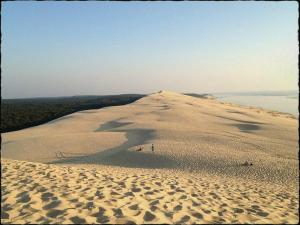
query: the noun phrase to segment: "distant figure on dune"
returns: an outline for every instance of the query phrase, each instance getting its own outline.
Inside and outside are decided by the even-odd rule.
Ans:
[[[153,153],[154,151],[154,145],[152,143],[151,149]]]
[[[254,164],[252,162],[248,163],[248,161],[244,161],[246,162],[241,165],[246,166],[252,166]]]

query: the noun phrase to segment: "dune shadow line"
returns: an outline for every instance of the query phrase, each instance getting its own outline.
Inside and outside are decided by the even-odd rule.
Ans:
[[[98,129],[95,130],[95,132],[108,131],[113,131],[114,129],[128,125],[133,124],[132,122],[122,122],[115,120],[111,121],[110,121],[101,125]]]
[[[142,145],[147,143],[151,140],[155,138],[155,130],[149,129],[119,129],[117,128],[131,124],[131,122],[127,122],[109,121],[98,128],[95,132],[107,131],[114,132],[124,132],[127,139],[127,141],[120,145],[116,147],[112,148],[96,153],[88,155],[67,157],[49,162],[52,164],[97,164],[117,166],[125,167],[138,168],[169,168],[174,167],[176,163],[168,157],[160,155],[153,153],[149,150],[148,152],[143,152],[129,151],[128,149],[135,146]]]

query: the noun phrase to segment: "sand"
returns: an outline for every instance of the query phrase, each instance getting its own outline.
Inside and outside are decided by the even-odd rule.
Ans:
[[[297,223],[299,219],[299,209],[298,122],[292,115],[250,107],[243,107],[235,104],[223,103],[211,98],[197,98],[163,90],[143,98],[129,105],[77,112],[42,125],[14,132],[2,134],[2,178],[1,223],[179,223]],[[245,161],[253,162],[253,166],[242,166]],[[139,152],[135,151],[141,146],[143,150]],[[150,150],[154,143],[154,153]]]

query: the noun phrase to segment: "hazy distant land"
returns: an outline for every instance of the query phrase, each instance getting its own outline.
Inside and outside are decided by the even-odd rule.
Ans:
[[[237,93],[239,92],[231,93],[216,93],[213,95],[221,101],[229,102],[234,103],[241,104],[247,106],[260,107],[260,108],[287,113],[294,115],[296,118],[299,114],[298,106],[299,96],[299,91],[265,91],[263,92],[243,92]]]

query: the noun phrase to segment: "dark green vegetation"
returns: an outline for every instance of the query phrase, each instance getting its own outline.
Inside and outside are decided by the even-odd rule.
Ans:
[[[56,97],[54,98],[43,98],[21,99],[2,99],[1,106],[1,133],[18,130],[42,124],[63,116],[78,111],[92,109],[98,109],[103,107],[121,105],[131,103],[145,96],[146,95],[130,94],[125,94],[121,95],[93,96]]]

